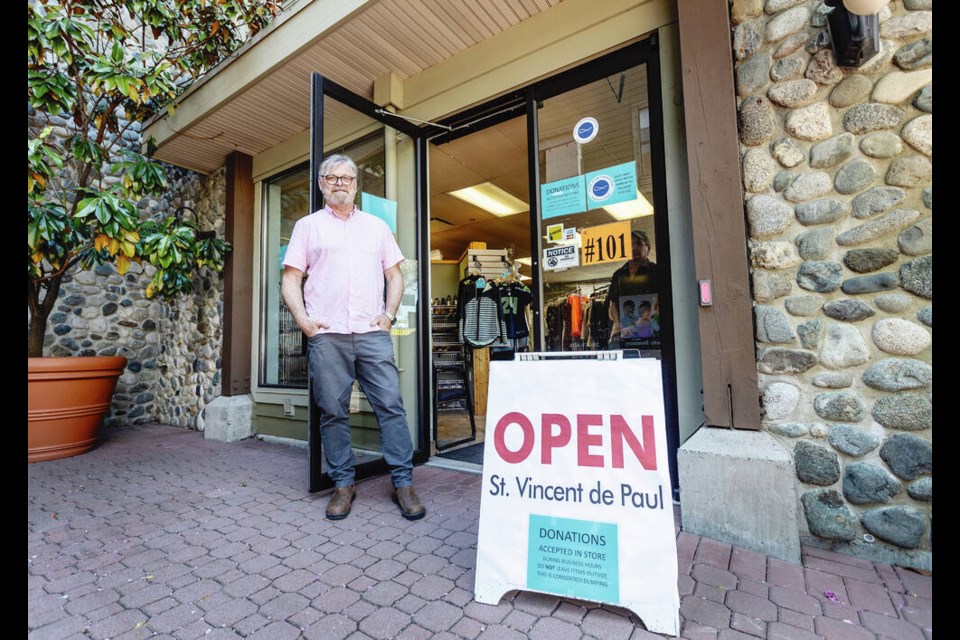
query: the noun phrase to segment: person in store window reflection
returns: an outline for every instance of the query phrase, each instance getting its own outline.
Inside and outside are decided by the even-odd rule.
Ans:
[[[611,339],[609,347],[613,349],[632,348],[659,348],[659,340],[650,336],[651,328],[646,322],[642,330],[643,336],[637,335],[637,320],[635,309],[642,310],[644,306],[651,310],[658,305],[657,296],[659,289],[657,265],[649,259],[651,245],[648,235],[643,230],[632,230],[631,235],[631,259],[618,268],[612,276],[608,296],[608,309],[611,325]],[[631,317],[626,318],[629,306]],[[659,334],[659,325],[654,333]]]

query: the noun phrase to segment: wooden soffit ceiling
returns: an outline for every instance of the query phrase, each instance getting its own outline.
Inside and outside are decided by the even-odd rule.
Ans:
[[[157,141],[156,159],[207,174],[223,166],[225,157],[236,150],[253,157],[309,129],[311,73],[318,72],[362,96],[372,97],[374,80],[390,73],[405,81],[523,22],[561,5],[566,0],[300,0],[290,3],[277,21],[196,83],[178,101],[172,113],[165,112],[146,124],[144,133]]]

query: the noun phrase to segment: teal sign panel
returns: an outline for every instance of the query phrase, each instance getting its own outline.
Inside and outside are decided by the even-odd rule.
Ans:
[[[542,219],[547,219],[573,213],[586,212],[586,207],[583,176],[572,177],[548,183],[542,184],[540,188],[540,195]]]
[[[585,177],[587,208],[591,210],[617,203],[631,201],[637,199],[637,177],[635,161],[634,161],[588,173]]]
[[[389,227],[392,233],[396,234],[397,206],[396,202],[363,192],[361,195],[361,210],[382,219]]]
[[[527,589],[607,603],[620,603],[619,588],[618,528],[616,524],[530,514],[529,519],[527,570]]]

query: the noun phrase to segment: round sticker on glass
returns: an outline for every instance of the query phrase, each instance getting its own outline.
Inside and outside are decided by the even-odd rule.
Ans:
[[[588,197],[595,202],[603,202],[613,195],[615,184],[613,179],[607,175],[599,175],[592,179],[588,187]]]
[[[575,141],[582,144],[590,142],[598,134],[598,123],[596,119],[591,117],[586,117],[579,120],[574,129],[573,134]]]

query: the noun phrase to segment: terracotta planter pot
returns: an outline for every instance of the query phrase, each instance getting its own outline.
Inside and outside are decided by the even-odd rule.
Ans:
[[[117,381],[128,361],[123,356],[83,356],[79,357],[58,357],[28,358],[28,463],[64,458],[84,453],[95,447],[104,416],[108,410]]]

